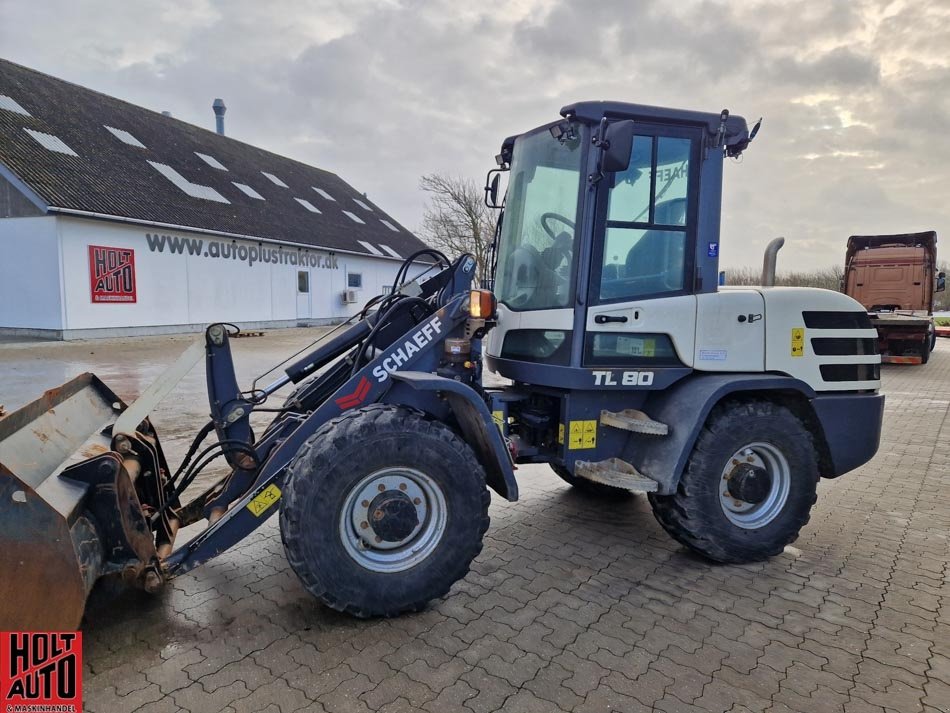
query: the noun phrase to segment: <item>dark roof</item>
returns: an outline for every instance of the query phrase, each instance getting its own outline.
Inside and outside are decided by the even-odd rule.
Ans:
[[[167,224],[368,254],[375,254],[357,241],[369,242],[387,257],[393,257],[378,246],[388,246],[403,257],[425,246],[420,240],[337,175],[261,149],[178,120],[0,59],[0,92],[30,114],[25,115],[0,96],[0,163],[37,194],[52,212],[62,209],[96,213],[152,223]],[[192,191],[213,196],[214,200],[188,195],[148,162],[167,165],[193,185]],[[57,137],[77,155],[46,149],[27,129]],[[127,144],[108,130],[107,126],[129,133],[146,148]],[[221,170],[207,164],[196,152],[211,156],[228,170]],[[266,200],[248,196],[232,182],[245,184]],[[261,172],[273,174],[289,187],[278,186]],[[322,213],[312,212],[294,198],[305,199]],[[358,216],[364,223],[354,222],[343,210]],[[315,188],[326,192],[336,200],[325,199]],[[209,107],[209,123],[214,119]]]

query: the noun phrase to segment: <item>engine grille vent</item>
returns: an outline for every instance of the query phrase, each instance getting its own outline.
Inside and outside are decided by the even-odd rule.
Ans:
[[[827,382],[844,382],[875,381],[880,379],[880,368],[879,364],[826,364],[820,366],[820,370],[823,380]]]
[[[866,312],[846,311],[803,311],[802,315],[806,327],[817,329],[873,329],[870,319]]]
[[[828,337],[811,338],[812,349],[816,356],[831,356],[872,355],[877,354],[877,341],[872,338]]]

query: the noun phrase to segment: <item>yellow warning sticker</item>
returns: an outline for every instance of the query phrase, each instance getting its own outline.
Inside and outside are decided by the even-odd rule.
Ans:
[[[248,503],[247,508],[255,516],[259,517],[267,510],[278,501],[281,495],[281,491],[275,484],[271,484],[257,495]]]
[[[804,341],[805,329],[800,327],[791,329],[791,357],[802,357],[804,354]]]
[[[568,431],[568,450],[589,449],[596,447],[597,427],[597,420],[580,420],[578,421],[570,421]]]
[[[501,410],[492,411],[492,416],[493,420],[497,426],[503,430],[504,422],[504,412]]]
[[[562,445],[564,444],[565,434],[565,426],[563,423],[559,423],[558,434],[558,443]]]

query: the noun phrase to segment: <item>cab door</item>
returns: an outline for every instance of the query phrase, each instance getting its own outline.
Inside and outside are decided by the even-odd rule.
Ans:
[[[693,288],[701,134],[699,129],[638,125],[627,170],[603,177],[598,193],[583,356],[583,366],[693,366],[697,301]]]

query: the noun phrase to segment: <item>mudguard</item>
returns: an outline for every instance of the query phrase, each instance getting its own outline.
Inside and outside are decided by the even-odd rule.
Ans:
[[[461,427],[461,436],[472,446],[486,471],[487,483],[494,491],[509,501],[518,501],[518,486],[513,473],[513,465],[509,450],[486,404],[475,390],[462,383],[425,372],[409,371],[398,371],[391,374],[392,379],[420,391],[440,392],[446,399]]]
[[[630,438],[622,458],[659,483],[659,494],[674,493],[700,431],[713,407],[727,395],[743,392],[782,394],[794,397],[814,414],[809,402],[818,395],[807,383],[795,378],[764,374],[694,374],[662,392],[652,392],[642,409],[653,419],[669,425],[669,435],[663,438]],[[823,457],[827,458],[827,443],[821,443],[824,450]],[[823,429],[819,421],[820,439],[824,441]]]

